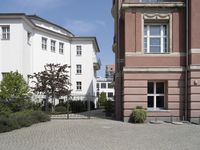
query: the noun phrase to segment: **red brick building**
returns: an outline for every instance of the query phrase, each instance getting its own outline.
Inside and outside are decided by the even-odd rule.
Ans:
[[[115,26],[115,32],[113,46],[113,50],[115,54],[115,71],[116,119],[126,121],[128,120],[133,108],[137,106],[142,106],[147,109],[148,119],[154,119],[169,120],[172,118],[175,120],[188,120],[194,122],[198,122],[200,117],[200,32],[199,28],[200,24],[200,0],[113,0],[112,14],[114,18]]]

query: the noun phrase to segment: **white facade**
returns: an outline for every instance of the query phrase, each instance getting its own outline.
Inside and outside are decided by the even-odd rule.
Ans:
[[[67,64],[71,66],[69,73],[71,80],[72,85],[71,89],[73,94],[84,95],[88,94],[95,95],[96,83],[96,71],[101,68],[96,55],[99,50],[98,44],[95,37],[75,37],[72,33],[65,29],[59,26],[49,22],[35,15],[31,16],[24,14],[0,14],[0,81],[2,78],[2,73],[18,70],[24,77],[27,80],[28,75],[32,75],[34,72],[38,72],[44,70],[44,66],[48,63],[52,63]],[[9,27],[9,39],[4,39],[3,34],[3,27]],[[82,73],[77,75],[76,67],[79,63],[82,67]],[[42,47],[42,38],[44,38],[47,40],[46,47],[46,51]],[[55,52],[51,52],[51,40],[55,41]],[[59,43],[63,43],[63,54],[59,53]],[[81,55],[77,57],[77,46],[81,47]],[[77,90],[77,82],[81,82],[81,90]]]
[[[107,100],[114,100],[114,91],[113,80],[110,78],[105,78],[99,77],[98,79],[97,77],[96,90],[96,96],[98,97],[102,92],[106,93]]]

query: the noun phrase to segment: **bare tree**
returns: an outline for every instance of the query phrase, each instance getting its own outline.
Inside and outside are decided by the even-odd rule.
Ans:
[[[52,108],[52,112],[56,111],[55,110],[55,99],[58,98],[58,99],[62,96],[69,96],[71,93],[70,87],[71,83],[70,82],[68,73],[67,69],[71,67],[66,64],[64,65],[56,64],[46,64],[44,67],[45,70],[37,73],[33,73],[35,74],[30,77],[33,79],[34,86],[32,88],[34,93],[37,94],[42,94],[46,95],[45,104],[45,110],[47,110],[48,106],[48,101],[50,97],[52,100],[53,107]]]

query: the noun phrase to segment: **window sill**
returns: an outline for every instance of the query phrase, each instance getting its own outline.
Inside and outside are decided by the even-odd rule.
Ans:
[[[147,108],[147,112],[169,112],[171,110],[161,109],[152,109],[154,108],[150,109],[152,108]]]

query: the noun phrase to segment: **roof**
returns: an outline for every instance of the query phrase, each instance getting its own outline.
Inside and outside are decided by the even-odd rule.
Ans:
[[[96,37],[77,37],[72,33],[68,30],[58,25],[51,22],[36,15],[27,15],[24,13],[0,13],[0,17],[3,18],[17,18],[15,17],[23,18],[25,20],[31,25],[36,28],[41,30],[45,30],[52,33],[57,34],[61,36],[63,36],[67,38],[70,38],[72,40],[91,40],[93,42],[96,52],[100,52],[99,45],[98,45]],[[40,21],[51,25],[61,29],[62,30],[63,30],[72,35],[72,36],[63,35],[63,34],[47,29],[40,27],[36,25],[35,24],[32,20],[32,19]]]
[[[67,29],[60,26],[51,22],[36,15],[26,15],[26,17],[30,18],[28,19],[33,19],[44,22],[48,24],[50,24],[63,30],[67,32],[73,36],[75,35],[68,30]]]

